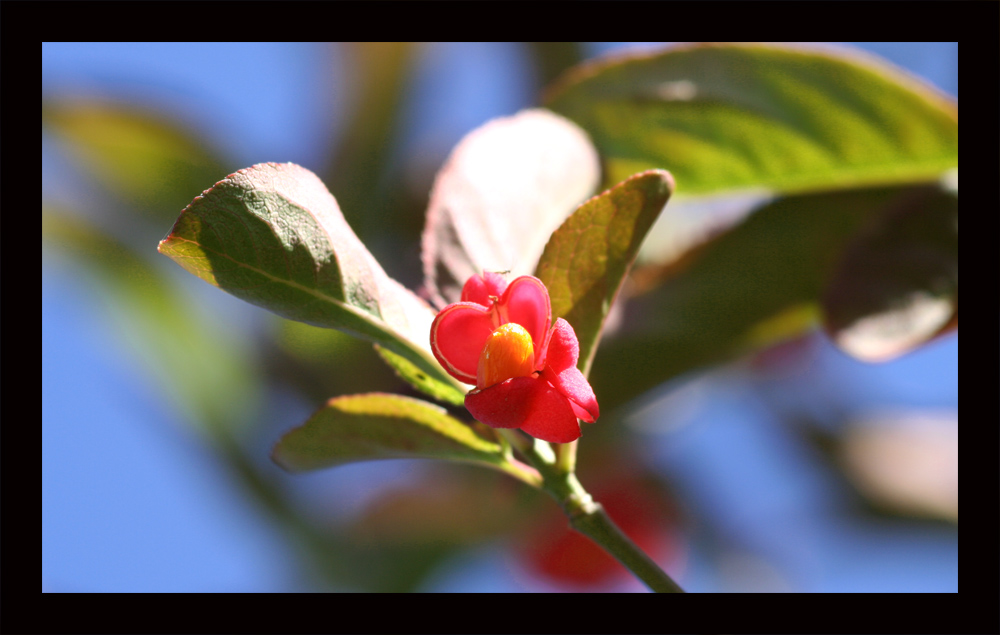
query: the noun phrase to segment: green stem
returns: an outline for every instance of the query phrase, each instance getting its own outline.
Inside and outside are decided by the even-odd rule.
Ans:
[[[511,459],[492,465],[495,468],[533,487],[540,488],[543,486],[543,480],[539,473],[533,468],[515,459]]]
[[[555,446],[556,460],[556,466],[564,473],[575,472],[577,441],[564,444],[558,444]]]
[[[516,429],[509,429],[499,428],[495,430],[504,439],[525,456],[528,457],[532,447],[532,440],[522,434]]]
[[[576,516],[570,516],[571,525],[578,531],[587,536],[613,556],[653,591],[665,593],[684,593],[683,589],[644,552],[621,531],[610,518],[599,503],[594,502],[592,511]]]
[[[518,448],[540,473],[543,479],[542,488],[555,498],[569,518],[572,527],[592,540],[616,559],[655,592],[683,593],[683,589],[674,581],[613,522],[600,504],[596,502],[582,486],[574,473],[563,471],[560,459],[566,454],[560,454],[561,446],[557,444],[556,457],[547,457],[539,453],[535,445],[521,444]]]

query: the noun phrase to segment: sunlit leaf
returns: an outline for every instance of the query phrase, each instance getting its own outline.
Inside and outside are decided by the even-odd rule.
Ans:
[[[570,122],[548,111],[536,109],[491,121],[466,136],[456,147],[438,175],[431,196],[423,239],[423,259],[426,284],[435,301],[441,305],[458,300],[462,286],[469,277],[485,270],[499,271],[510,270],[513,276],[532,273],[550,235],[576,207],[594,192],[599,181],[599,166],[596,152],[584,133]]]
[[[356,461],[397,458],[430,458],[498,464],[504,461],[501,446],[476,435],[470,427],[448,415],[444,408],[416,399],[384,393],[371,393],[333,398],[303,425],[285,434],[275,447],[272,456],[277,463],[289,471],[308,471]]]
[[[340,329],[387,347],[429,375],[449,383],[454,382],[434,360],[429,351],[428,333],[433,313],[425,303],[386,274],[349,227],[332,195],[312,172],[293,164],[259,164],[230,175],[199,196],[182,212],[170,234],[160,244],[159,249],[191,273],[237,297],[289,318],[319,326]]]
[[[548,287],[552,305],[553,318],[564,317],[573,326],[580,341],[580,367],[587,373],[600,336],[602,325],[647,232],[665,205],[673,190],[674,184],[670,174],[664,171],[650,171],[632,177],[580,206],[552,235],[540,260],[536,274]]]
[[[659,52],[610,56],[577,66],[550,90],[544,104],[576,122],[590,134],[606,165],[605,183],[615,183],[636,172],[652,168],[669,169],[677,181],[679,195],[706,194],[728,190],[761,187],[788,192],[931,180],[958,163],[957,107],[953,101],[917,79],[879,59],[849,49],[813,48],[750,44],[679,45]]]

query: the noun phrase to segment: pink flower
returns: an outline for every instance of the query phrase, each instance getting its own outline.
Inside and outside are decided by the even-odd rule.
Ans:
[[[448,305],[436,317],[431,327],[431,346],[435,356],[449,374],[463,382],[477,386],[465,396],[465,405],[476,419],[494,428],[518,428],[535,437],[550,442],[567,443],[580,437],[578,418],[591,423],[600,415],[593,389],[576,366],[579,355],[579,342],[571,325],[560,317],[552,325],[549,293],[540,279],[522,275],[509,283],[499,274],[487,272],[470,278],[464,285],[460,302]]]

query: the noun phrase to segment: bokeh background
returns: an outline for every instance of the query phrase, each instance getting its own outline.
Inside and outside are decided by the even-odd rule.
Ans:
[[[411,393],[362,341],[284,320],[205,285],[156,252],[156,245],[190,199],[232,171],[263,161],[297,162],[322,176],[353,227],[390,274],[414,290],[420,285],[419,234],[434,173],[463,135],[490,119],[536,105],[541,88],[571,63],[638,43],[555,45],[505,43],[384,46],[305,44],[45,44],[43,51],[43,591],[255,591],[358,590],[487,591],[643,590],[615,564],[593,559],[586,541],[569,535],[554,503],[503,476],[476,468],[417,461],[387,461],[350,465],[310,475],[288,476],[267,458],[271,444],[331,396],[375,390]],[[689,591],[957,591],[957,332],[890,363],[871,365],[849,359],[816,332],[728,364],[677,378],[624,408],[614,426],[587,426],[580,447],[580,477],[626,530]],[[957,98],[957,43],[847,43],[886,58]]]

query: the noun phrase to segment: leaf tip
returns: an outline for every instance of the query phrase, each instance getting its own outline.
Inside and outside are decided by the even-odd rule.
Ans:
[[[290,436],[301,428],[301,426],[290,429],[286,432],[281,437],[274,445],[271,450],[269,456],[272,462],[286,472],[293,474],[303,471],[301,468],[296,467],[296,463],[288,457],[285,448],[286,441]]]
[[[664,170],[657,170],[661,175],[665,182],[667,190],[669,195],[672,195],[676,190],[676,182],[671,172]]]
[[[671,172],[664,169],[651,169],[633,175],[621,183],[619,186],[625,183],[636,180],[657,180],[661,185],[667,198],[673,195],[676,189],[676,182]]]

